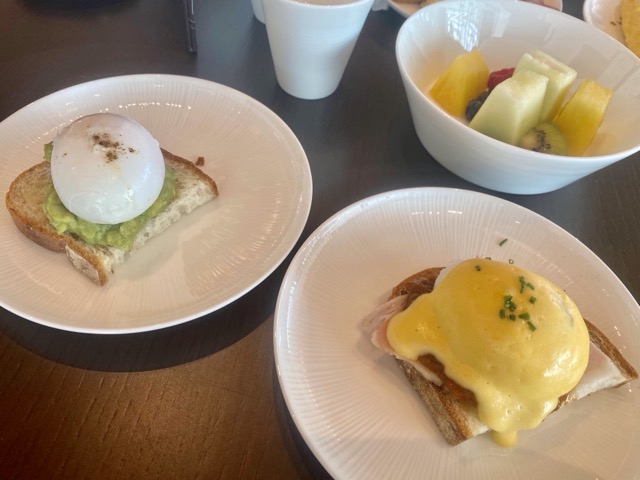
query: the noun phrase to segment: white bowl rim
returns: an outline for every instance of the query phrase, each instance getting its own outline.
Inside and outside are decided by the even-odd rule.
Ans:
[[[455,3],[475,4],[484,7],[490,4],[502,4],[511,3],[513,8],[517,9],[542,8],[548,8],[547,16],[562,16],[566,21],[575,22],[582,29],[592,30],[595,35],[601,35],[604,41],[614,42],[620,46],[620,51],[628,51],[629,55],[634,55],[615,39],[606,33],[587,23],[577,18],[551,8],[517,0],[448,0],[444,2],[435,2],[422,8],[408,18],[402,25],[396,38],[395,50],[397,62],[401,75],[409,80],[410,86],[424,97],[429,107],[435,109],[445,117],[445,121],[451,125],[455,124],[458,131],[471,133],[472,137],[480,141],[487,141],[496,148],[505,148],[521,154],[524,149],[493,138],[474,130],[453,116],[447,113],[419,89],[400,60],[400,45],[402,36],[412,25],[430,12],[436,9],[446,9]],[[556,159],[571,163],[582,163],[586,162],[599,164],[610,163],[629,157],[640,150],[640,136],[638,142],[634,147],[606,154],[583,156],[574,156],[551,154],[526,150],[527,153],[533,155],[532,159],[552,160]],[[640,57],[638,63],[640,68]]]

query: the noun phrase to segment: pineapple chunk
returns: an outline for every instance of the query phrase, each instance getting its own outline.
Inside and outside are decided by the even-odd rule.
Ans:
[[[567,140],[568,148],[568,154],[572,156],[579,156],[583,155],[591,143],[602,121],[608,105],[613,94],[611,90],[590,79],[585,79],[580,85],[558,114],[554,122],[564,134]]]
[[[429,90],[431,95],[438,105],[451,115],[460,117],[464,115],[465,108],[468,102],[486,89],[486,84],[489,74],[489,70],[480,52],[475,50],[457,56]]]
[[[513,76],[497,85],[469,124],[470,127],[484,134],[515,146],[524,135],[538,124],[547,85],[549,80],[545,76],[526,70],[514,74]]]
[[[550,120],[556,116],[569,89],[576,78],[577,74],[575,70],[542,51],[534,50],[523,55],[516,66],[515,73],[524,70],[529,70],[545,76],[549,79],[545,97],[542,108],[540,121]]]

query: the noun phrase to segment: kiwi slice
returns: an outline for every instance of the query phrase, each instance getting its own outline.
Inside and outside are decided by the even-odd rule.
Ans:
[[[476,114],[487,99],[490,92],[486,90],[474,98],[469,101],[465,109],[465,116],[466,120],[470,122]]]
[[[557,126],[549,122],[542,122],[525,134],[520,141],[519,146],[526,149],[548,154],[563,155],[567,155],[567,142],[565,136]]]

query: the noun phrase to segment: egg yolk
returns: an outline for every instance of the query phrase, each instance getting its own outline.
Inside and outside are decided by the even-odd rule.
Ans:
[[[387,333],[388,341],[398,356],[416,362],[421,355],[432,354],[444,365],[446,375],[459,385],[473,392],[476,398],[478,419],[494,431],[494,439],[503,446],[515,443],[518,430],[534,428],[557,406],[558,400],[578,383],[587,366],[589,351],[589,334],[583,319],[576,306],[562,290],[544,278],[513,265],[486,259],[470,259],[460,263],[445,273],[432,292],[419,297],[404,311],[394,316],[389,323]]]

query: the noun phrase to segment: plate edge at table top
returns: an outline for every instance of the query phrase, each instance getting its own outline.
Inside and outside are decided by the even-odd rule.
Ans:
[[[636,301],[626,287],[609,267],[587,247],[575,237],[561,227],[535,212],[514,203],[489,195],[471,191],[436,187],[419,187],[382,193],[360,200],[338,212],[328,219],[309,236],[292,261],[283,280],[282,286],[278,296],[274,318],[273,342],[276,353],[276,363],[278,378],[288,407],[303,437],[316,456],[330,473],[336,476],[343,466],[332,465],[320,446],[315,443],[312,434],[308,429],[304,419],[300,417],[296,398],[290,396],[288,381],[285,377],[287,373],[288,354],[280,348],[279,341],[285,341],[281,335],[292,335],[286,331],[286,325],[289,321],[287,314],[288,304],[293,301],[288,292],[289,286],[303,284],[306,280],[300,273],[300,262],[308,259],[311,254],[318,253],[312,251],[319,236],[330,235],[335,232],[335,224],[342,215],[349,218],[349,214],[362,207],[363,202],[373,201],[388,195],[407,193],[418,190],[447,190],[453,194],[460,191],[464,194],[479,195],[492,198],[499,203],[522,210],[524,215],[533,215],[549,225],[567,238],[570,242],[577,242],[583,251],[579,255],[586,254],[596,259],[599,264],[595,267],[604,269],[610,280],[616,283],[619,288],[618,294],[626,298],[636,313],[640,310]],[[638,327],[637,317],[633,322],[635,334]],[[324,248],[320,240],[320,249]]]
[[[212,312],[236,300],[250,291],[267,278],[286,258],[295,246],[306,225],[311,207],[313,183],[307,157],[298,139],[286,123],[274,112],[259,101],[240,91],[222,84],[194,77],[169,74],[148,73],[144,74],[124,75],[96,79],[60,89],[24,106],[0,122],[0,132],[4,131],[3,126],[10,129],[26,115],[30,115],[39,108],[45,108],[63,100],[67,97],[75,95],[81,98],[85,90],[89,92],[99,90],[102,86],[118,90],[120,84],[127,82],[136,82],[144,87],[153,83],[164,81],[178,89],[180,83],[185,82],[193,89],[198,90],[203,87],[207,90],[222,92],[223,96],[231,102],[238,101],[249,106],[249,111],[254,111],[257,119],[264,115],[270,126],[278,130],[289,138],[289,144],[296,157],[304,158],[304,165],[299,165],[300,185],[300,193],[292,197],[292,205],[299,213],[292,217],[288,229],[295,227],[297,234],[289,233],[284,237],[287,245],[278,243],[273,251],[282,250],[282,255],[275,259],[269,270],[225,301],[218,302],[213,307],[158,325],[147,325],[121,328],[81,327],[71,324],[50,323],[47,319],[32,315],[29,311],[22,311],[15,308],[3,297],[2,306],[8,310],[26,319],[52,328],[83,333],[110,334],[135,333],[164,328],[189,321]],[[105,100],[117,103],[117,98]],[[7,187],[12,180],[7,177]]]

